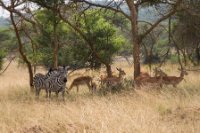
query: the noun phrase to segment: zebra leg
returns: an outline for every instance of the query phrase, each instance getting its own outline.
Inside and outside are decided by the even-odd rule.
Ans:
[[[49,98],[51,98],[51,90],[49,90],[48,94],[49,92]]]
[[[38,98],[40,94],[40,88],[36,87],[35,92],[35,94]]]
[[[39,98],[39,88],[37,86],[35,89],[36,100],[40,99]]]
[[[56,97],[58,98],[59,91],[54,92],[56,93]]]
[[[64,102],[65,100],[65,89],[63,89],[62,91],[62,95]]]
[[[38,96],[39,95],[37,86],[35,89],[35,95]]]
[[[48,91],[49,90],[45,89],[46,93],[46,98],[48,98]]]

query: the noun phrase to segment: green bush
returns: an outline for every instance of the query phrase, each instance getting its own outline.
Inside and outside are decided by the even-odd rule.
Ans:
[[[0,71],[2,68],[3,64],[3,60],[5,56],[5,52],[2,50],[0,50]]]
[[[178,63],[178,55],[171,55],[169,61],[170,59],[170,62],[174,64],[177,63]]]

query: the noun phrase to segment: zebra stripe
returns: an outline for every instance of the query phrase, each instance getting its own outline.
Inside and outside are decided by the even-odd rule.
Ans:
[[[68,67],[59,67],[57,71],[57,74],[52,75],[47,79],[45,83],[46,83],[47,94],[49,98],[51,96],[51,92],[56,92],[56,94],[57,96],[59,92],[62,92],[62,95],[64,99],[65,90],[67,81],[67,77]]]
[[[46,86],[46,80],[52,76],[54,76],[58,75],[58,72],[54,70],[50,69],[47,73],[48,74],[43,75],[45,74],[38,73],[34,76],[33,81],[33,85],[35,89],[36,95],[37,96],[39,96],[39,94],[41,90],[41,89],[45,89],[47,93]]]

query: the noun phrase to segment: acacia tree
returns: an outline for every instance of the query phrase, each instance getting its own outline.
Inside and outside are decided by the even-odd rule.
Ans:
[[[144,38],[155,28],[163,21],[165,20],[177,12],[182,1],[182,0],[171,1],[169,2],[165,0],[128,0],[114,1],[116,0],[109,1],[103,4],[99,4],[99,3],[86,0],[73,0],[71,1],[78,2],[83,2],[89,5],[90,6],[94,6],[107,9],[112,11],[117,12],[122,14],[130,20],[131,26],[132,40],[133,50],[134,68],[134,78],[135,78],[140,75],[140,53],[141,43]],[[163,15],[156,21],[143,33],[139,33],[138,18],[138,12],[140,7],[144,5],[147,5],[158,4],[160,3],[167,4],[171,6],[171,7],[167,13]],[[130,14],[125,13],[123,9],[122,11],[121,5],[125,5],[124,4],[127,6]]]
[[[57,13],[63,22],[69,25],[75,32],[79,36],[86,42],[86,49],[88,46],[91,52],[92,52],[92,56],[96,58],[98,61],[106,66],[107,73],[109,77],[112,76],[111,65],[111,57],[109,54],[113,54],[113,52],[112,50],[116,48],[113,48],[106,51],[111,53],[108,54],[110,57],[108,58],[103,57],[102,54],[98,53],[99,52],[95,46],[98,42],[94,42],[97,41],[99,41],[91,37],[92,34],[84,31],[89,31],[96,32],[92,29],[88,29],[88,28],[93,25],[88,25],[86,21],[84,21],[85,25],[87,25],[86,27],[81,29],[81,27],[77,26],[78,23],[82,25],[84,24],[82,22],[82,24],[77,21],[72,20],[75,19],[82,19],[85,17],[80,15],[81,14],[83,15],[85,11],[81,11],[82,9],[82,7],[78,8],[80,6],[75,3],[65,3],[64,5],[62,0],[56,0],[58,4],[59,3],[60,3],[58,7],[57,5]],[[54,9],[51,5],[52,2],[55,2],[53,1],[47,1],[33,0],[33,1],[42,7],[47,9],[50,10],[54,10]],[[112,43],[116,43],[120,42],[119,40],[115,42],[112,42],[113,40],[111,39],[112,45],[108,44],[107,46],[111,46],[114,44]],[[98,27],[105,28],[103,27],[107,24],[106,21],[104,21],[105,25]],[[109,38],[113,35],[110,35],[106,38]],[[106,29],[106,30],[111,26],[109,25]],[[104,38],[107,33],[105,33]],[[101,30],[105,30],[105,29],[101,29]],[[112,29],[109,30],[112,31]],[[114,34],[114,33],[115,32],[111,33]],[[104,42],[103,42],[103,43],[107,44]],[[98,34],[97,37],[98,39]],[[90,17],[92,17],[91,15]],[[104,40],[106,40],[105,38]],[[108,60],[110,61],[107,61]]]
[[[92,58],[92,60],[100,62],[100,64],[104,64],[106,66],[107,76],[110,77],[112,76],[111,64],[112,60],[112,55],[116,53],[119,49],[120,45],[124,43],[124,40],[122,36],[116,35],[116,29],[108,22],[102,17],[103,15],[96,10],[90,10],[84,12],[82,16],[79,16],[78,21],[80,22],[74,22],[79,25],[78,26],[73,24],[66,18],[65,13],[60,10],[59,14],[62,20],[68,24],[86,43],[92,53],[90,54],[95,58]]]
[[[200,1],[198,0],[183,0],[185,6],[187,6],[187,10],[185,10],[181,12],[177,15],[178,17],[178,21],[175,26],[173,30],[174,40],[175,43],[177,43],[177,45],[179,48],[179,49],[184,57],[184,58],[186,62],[186,55],[194,65],[200,65],[200,40],[199,36],[200,32],[200,14],[199,16],[200,8]]]
[[[22,21],[24,19],[28,21],[29,22],[33,23],[34,22],[29,19],[23,16],[23,12],[22,14],[19,10],[21,9],[16,9],[20,7],[19,6],[24,4],[24,1],[22,0],[23,1],[17,0],[11,0],[9,4],[5,4],[2,0],[0,0],[0,6],[7,10],[10,14],[10,18],[12,26],[13,26],[14,30],[17,40],[19,51],[20,54],[23,60],[26,64],[28,69],[29,75],[29,84],[31,88],[32,91],[33,89],[33,75],[31,63],[27,57],[24,51],[24,45],[21,37],[20,36],[20,31],[17,23],[16,20],[18,20],[18,23]]]

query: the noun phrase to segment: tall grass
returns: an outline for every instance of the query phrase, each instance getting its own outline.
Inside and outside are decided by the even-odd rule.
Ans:
[[[119,93],[105,95],[105,96],[91,95],[86,87],[80,88],[83,90],[78,94],[74,91],[73,91],[65,97],[65,102],[63,102],[61,96],[58,100],[54,95],[51,100],[46,100],[44,91],[38,100],[35,100],[35,95],[29,92],[28,81],[28,75],[24,68],[19,67],[14,63],[4,75],[0,76],[0,132],[5,133],[45,133],[86,132],[119,133],[123,132],[130,133],[136,132],[137,133],[196,133],[200,132],[200,74],[198,73],[190,72],[186,78],[186,82],[183,81],[176,89],[170,86],[165,86],[163,89],[157,90],[151,87],[151,89],[147,86],[139,90],[129,89],[131,90],[125,90]],[[120,63],[122,64],[114,64],[114,66],[118,66],[124,68],[127,74],[126,78],[131,78],[133,69],[126,64]],[[179,75],[179,72],[175,70],[171,70],[172,65],[164,67],[164,70],[170,75]],[[86,72],[83,70],[76,73],[79,75],[88,73],[92,76],[92,72]],[[78,75],[69,77],[69,85],[73,79]],[[93,77],[97,78],[99,72],[94,72]],[[44,72],[43,68],[38,71]]]

